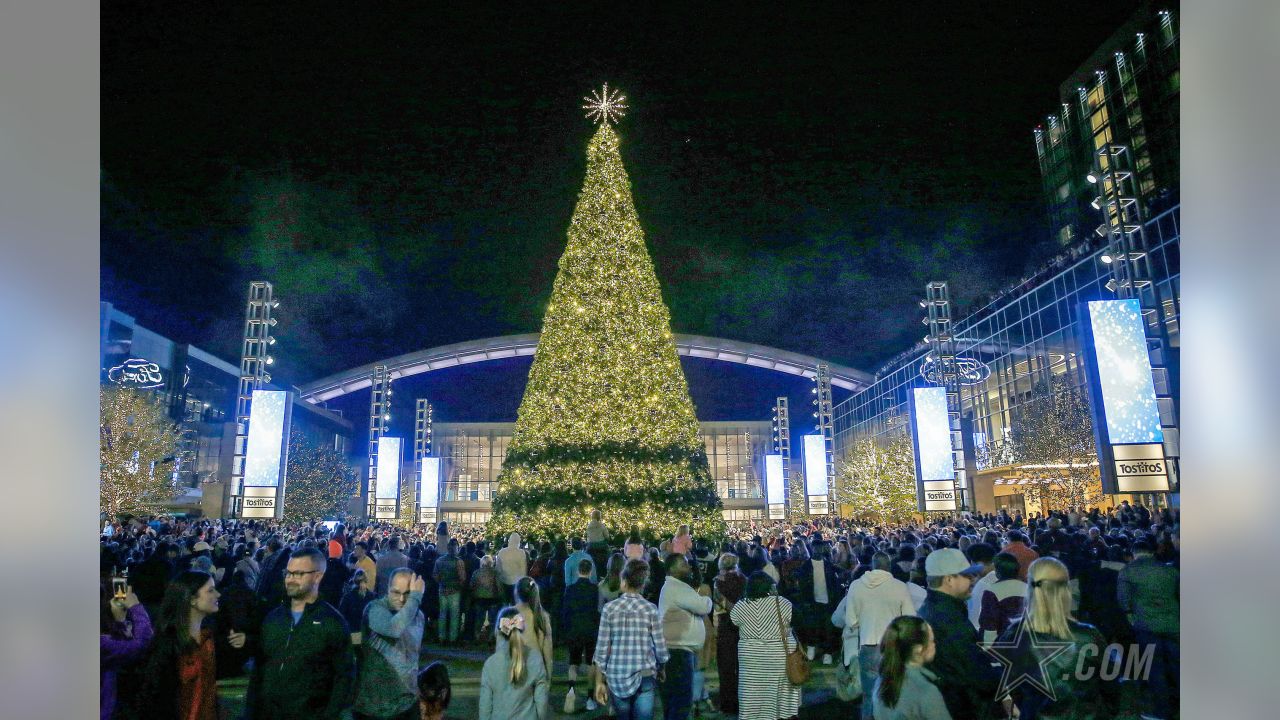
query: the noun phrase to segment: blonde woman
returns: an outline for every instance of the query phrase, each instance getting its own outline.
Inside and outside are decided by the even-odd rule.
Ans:
[[[496,643],[495,652],[485,662],[482,669],[479,708],[480,720],[549,720],[551,716],[549,701],[549,677],[540,651],[527,645],[521,633],[525,630],[525,618],[516,607],[507,607],[499,612],[495,631]]]
[[[1079,622],[1071,614],[1070,575],[1065,565],[1054,557],[1043,557],[1032,561],[1028,569],[1023,617],[1009,626],[1001,636],[1001,644],[1007,643],[1016,649],[1001,651],[1018,667],[1042,667],[1046,682],[1051,684],[1053,697],[1025,684],[1014,695],[1022,718],[1087,720],[1109,718],[1113,715],[1104,699],[1100,676],[1100,665],[1106,643],[1101,633],[1091,625]],[[1066,650],[1058,653],[1065,643]]]

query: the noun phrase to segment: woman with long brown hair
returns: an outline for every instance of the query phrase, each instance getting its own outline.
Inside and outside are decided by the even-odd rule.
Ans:
[[[219,611],[219,593],[210,574],[189,569],[181,573],[168,584],[160,610],[153,650],[147,669],[146,687],[143,694],[149,717],[174,717],[183,720],[217,720],[217,700],[215,642],[212,629],[204,627],[205,619]],[[243,632],[230,632],[227,640],[231,647],[242,648],[246,637]]]
[[[900,616],[890,622],[881,639],[879,675],[874,688],[863,690],[873,692],[874,720],[952,720],[942,694],[935,684],[937,676],[923,666],[934,658],[937,650],[932,629],[926,620],[913,616]]]

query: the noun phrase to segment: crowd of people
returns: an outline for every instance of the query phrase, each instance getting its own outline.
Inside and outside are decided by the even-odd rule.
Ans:
[[[442,718],[452,697],[447,659],[432,659],[432,647],[491,648],[479,676],[480,718],[550,719],[557,648],[563,644],[567,660],[565,712],[581,709],[623,718],[674,718],[735,716],[742,720],[779,720],[799,714],[807,663],[833,666],[840,697],[859,701],[863,718],[1108,718],[1135,697],[1145,718],[1178,716],[1178,513],[1125,504],[1113,509],[1034,516],[974,515],[882,527],[841,519],[744,523],[714,544],[683,527],[673,537],[652,538],[584,516],[580,537],[527,541],[516,533],[492,545],[477,528],[403,528],[385,524],[322,522],[293,525],[259,521],[147,518],[105,523],[101,538],[101,718],[154,717],[212,720],[218,717],[218,679],[247,677],[244,718]],[[1144,652],[1141,677],[1113,677],[1099,670],[1108,653]],[[1051,687],[1025,683],[1002,686],[1002,662],[1041,670]]]

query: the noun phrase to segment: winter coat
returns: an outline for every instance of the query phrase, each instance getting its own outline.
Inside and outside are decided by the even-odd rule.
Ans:
[[[1071,620],[1067,623],[1073,637],[1068,641],[1020,627],[1025,620],[1020,620],[1006,629],[999,639],[999,645],[1013,648],[1000,651],[1017,667],[1037,668],[1043,660],[1044,678],[1053,692],[1051,697],[1025,683],[1013,693],[1022,717],[1038,720],[1099,720],[1114,716],[1105,697],[1101,670],[1106,644],[1101,633],[1091,625]],[[1066,650],[1044,659],[1066,644]],[[1026,634],[1019,640],[1019,632]]]
[[[1168,635],[1178,635],[1180,626],[1180,602],[1179,571],[1174,567],[1159,562],[1153,557],[1146,556],[1135,559],[1119,572],[1117,583],[1117,598],[1121,608],[1133,616],[1133,626],[1135,630]]]
[[[299,720],[315,718],[338,720],[351,707],[355,683],[355,663],[349,627],[338,611],[327,603],[318,600],[306,606],[298,623],[294,625],[289,603],[283,603],[272,610],[264,620],[245,703],[245,720]]]
[[[560,628],[567,644],[577,640],[588,640],[597,637],[600,618],[597,587],[587,579],[580,579],[567,588],[561,603],[561,611]]]
[[[936,643],[936,656],[926,667],[939,677],[939,686],[952,717],[980,720],[990,717],[991,706],[996,697],[999,675],[991,666],[991,658],[981,650],[977,632],[969,621],[966,602],[931,588],[918,614],[932,626]]]

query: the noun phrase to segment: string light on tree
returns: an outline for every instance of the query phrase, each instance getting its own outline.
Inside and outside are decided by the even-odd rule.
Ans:
[[[698,433],[698,422],[670,329],[670,317],[648,253],[619,150],[619,138],[611,126],[626,105],[606,88],[588,108],[600,126],[589,143],[587,175],[568,229],[568,243],[562,257],[510,447],[498,481],[488,534],[500,538],[512,531],[539,538],[562,538],[582,533],[590,510],[601,509],[604,521],[615,534],[625,534],[634,524],[645,537],[671,536],[680,524],[691,523],[697,535],[712,537],[724,534],[723,510]]]

